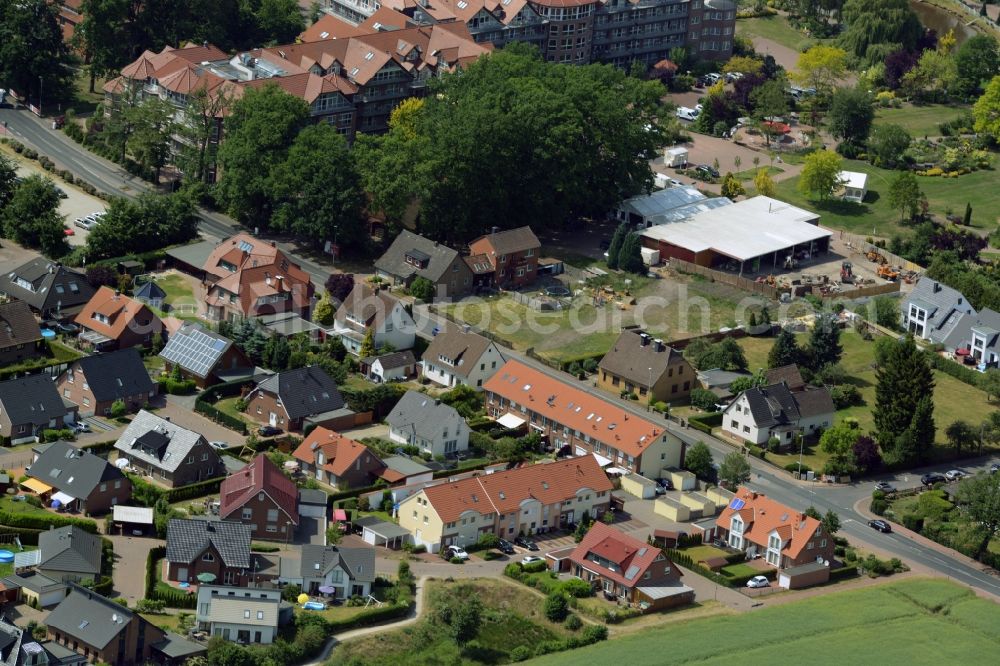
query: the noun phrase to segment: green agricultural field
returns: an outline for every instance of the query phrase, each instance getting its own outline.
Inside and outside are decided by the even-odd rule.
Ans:
[[[823,202],[811,199],[797,191],[798,177],[776,183],[777,199],[820,213],[823,226],[858,234],[886,237],[911,234],[911,229],[901,224],[899,212],[891,207],[888,201],[889,186],[898,172],[875,167],[866,162],[855,160],[844,160],[843,170],[863,172],[869,174],[869,191],[865,203],[861,204],[834,199]],[[931,212],[941,219],[950,211],[956,213],[964,212],[966,203],[971,203],[973,210],[973,226],[991,229],[996,226],[996,210],[1000,209],[1000,191],[995,170],[982,170],[954,178],[929,177],[917,176],[919,186],[928,198]]]
[[[875,124],[894,124],[904,127],[915,138],[940,136],[939,124],[953,120],[969,109],[968,107],[951,105],[941,105],[937,104],[917,106],[907,104],[899,108],[879,108],[876,112]]]
[[[796,51],[802,51],[819,41],[809,37],[800,31],[792,27],[784,16],[774,15],[770,16],[744,19],[739,19],[736,24],[736,33],[741,36],[748,37],[757,37],[770,40]]]
[[[967,666],[994,664],[1000,645],[1000,605],[976,597],[971,591],[944,580],[916,579],[842,592],[836,592],[742,614],[673,624],[666,628],[649,629],[570,652],[551,655],[529,662],[541,666],[575,666],[579,664],[628,664],[632,666],[656,666],[672,664],[794,663],[806,655],[809,664],[869,664],[877,654],[879,664],[942,664],[961,663]]]

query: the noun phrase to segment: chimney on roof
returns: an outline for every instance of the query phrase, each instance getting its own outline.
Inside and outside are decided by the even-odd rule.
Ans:
[[[941,284],[938,282],[934,282],[933,285],[933,293],[937,293],[941,291]]]
[[[270,243],[271,247],[276,247],[276,242],[273,240],[271,240]]]
[[[470,332],[471,328],[468,324],[464,324],[462,328],[463,332],[467,334]]]
[[[665,346],[662,339],[655,339],[654,341],[655,347],[655,351],[658,352],[663,352],[665,348]]]
[[[640,346],[643,347],[647,346],[649,344],[650,336],[645,333],[639,333],[640,341]]]
[[[171,417],[169,416],[164,416],[163,419],[168,422],[172,421],[171,420]]]

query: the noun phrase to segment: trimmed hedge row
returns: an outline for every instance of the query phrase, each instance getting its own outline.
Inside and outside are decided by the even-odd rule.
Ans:
[[[856,565],[850,565],[830,570],[830,582],[834,582],[858,576],[858,569]]]
[[[39,536],[43,530],[33,529],[19,529],[0,524],[0,535],[4,535],[13,534],[18,535],[22,544],[37,546]]]
[[[168,593],[164,593],[157,589],[157,565],[166,555],[166,546],[156,546],[150,550],[146,560],[145,598],[149,600],[162,601],[170,608],[195,609],[197,600],[196,596],[172,590]]]
[[[334,633],[381,622],[406,616],[411,609],[412,601],[404,604],[396,604],[373,608],[360,613],[352,618],[336,621],[327,621],[326,624],[328,633]]]
[[[203,415],[213,421],[242,435],[248,435],[246,422],[238,418],[219,410],[209,403],[200,398],[195,401],[194,411]]]
[[[166,500],[170,503],[201,497],[218,492],[221,484],[225,477],[219,477],[207,480],[167,490],[165,493]]]
[[[728,587],[738,587],[737,582],[740,577],[734,578],[718,574],[694,562],[690,556],[678,550],[672,549],[667,549],[666,552],[670,560],[679,565],[683,566],[700,575],[718,584]],[[742,585],[746,583],[750,576],[743,577]]]
[[[23,528],[35,530],[47,530],[51,527],[76,526],[92,534],[98,534],[98,526],[93,520],[83,519],[53,514],[48,516],[43,516],[32,514],[12,513],[0,510],[0,525],[10,528]]]
[[[80,447],[81,449],[98,456],[105,454],[113,450],[117,440],[110,440],[81,446]]]
[[[722,426],[723,412],[713,412],[704,414],[697,414],[688,418],[688,424],[692,427],[700,431],[710,434],[713,427]]]
[[[981,388],[980,380],[983,375],[977,371],[971,368],[947,359],[937,354],[932,351],[928,350],[925,354],[931,367],[955,378],[962,382],[977,388]]]

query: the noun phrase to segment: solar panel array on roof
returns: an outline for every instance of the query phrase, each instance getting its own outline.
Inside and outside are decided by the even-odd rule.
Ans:
[[[745,500],[738,498],[734,498],[730,503],[729,508],[737,511],[741,509],[745,506]]]
[[[206,376],[217,361],[228,345],[228,341],[208,335],[202,330],[192,328],[185,332],[176,334],[171,338],[161,354],[167,361],[179,364],[183,368],[200,376]]]

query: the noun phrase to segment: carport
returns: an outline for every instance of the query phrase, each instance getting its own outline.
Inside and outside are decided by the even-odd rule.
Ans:
[[[153,508],[116,505],[113,508],[113,521],[119,528],[122,534],[142,535],[147,534],[153,525],[154,521]]]
[[[397,525],[379,520],[373,517],[368,517],[354,522],[362,527],[362,540],[374,546],[383,546],[389,549],[397,549],[412,539],[409,531]]]
[[[814,562],[781,571],[778,578],[778,586],[785,589],[798,589],[828,582],[830,574],[830,567],[822,562]]]
[[[550,570],[556,572],[560,572],[569,571],[571,563],[570,557],[576,547],[569,547],[548,552],[545,556]]]

